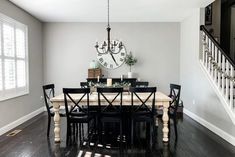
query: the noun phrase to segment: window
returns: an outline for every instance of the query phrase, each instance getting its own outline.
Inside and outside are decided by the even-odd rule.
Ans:
[[[29,92],[28,77],[28,61],[27,42],[28,44],[27,35],[27,26],[16,21],[4,15],[0,14],[0,101],[19,96],[27,94]]]

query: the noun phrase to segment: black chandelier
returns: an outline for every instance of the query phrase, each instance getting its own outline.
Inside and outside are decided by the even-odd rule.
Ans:
[[[108,24],[106,29],[107,31],[107,41],[105,41],[99,46],[98,42],[97,41],[95,47],[96,49],[98,54],[108,54],[106,53],[114,54],[118,54],[124,47],[121,41],[117,40],[110,41],[110,32],[111,30],[109,22],[109,0],[108,1]]]

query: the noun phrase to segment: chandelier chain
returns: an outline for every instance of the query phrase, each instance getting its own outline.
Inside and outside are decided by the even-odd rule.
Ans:
[[[108,14],[108,27],[110,27],[109,22],[109,0],[108,1],[108,8],[107,6]]]

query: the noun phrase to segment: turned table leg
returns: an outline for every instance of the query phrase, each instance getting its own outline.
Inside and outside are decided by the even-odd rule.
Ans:
[[[55,136],[54,141],[56,142],[60,142],[60,115],[59,113],[60,107],[59,103],[54,102],[53,104],[54,114],[55,112],[54,119],[54,132]]]
[[[169,102],[164,102],[163,105],[163,118],[162,116],[163,124],[163,131],[162,129],[163,133],[163,142],[168,142],[168,134],[169,130],[168,125],[169,119],[168,112]]]

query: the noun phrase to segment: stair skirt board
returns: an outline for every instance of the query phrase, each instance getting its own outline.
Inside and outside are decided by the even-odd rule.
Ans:
[[[228,114],[234,125],[235,125],[235,114],[229,106],[228,102],[227,101],[221,93],[220,89],[217,86],[217,85],[211,77],[207,70],[203,64],[202,61],[199,61],[199,64],[203,72],[206,76],[206,77],[210,83],[210,84],[216,93],[220,100],[222,104],[225,109],[225,110]]]

